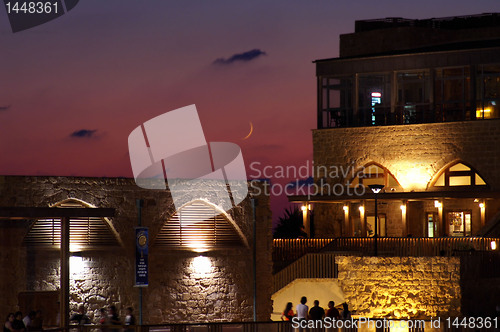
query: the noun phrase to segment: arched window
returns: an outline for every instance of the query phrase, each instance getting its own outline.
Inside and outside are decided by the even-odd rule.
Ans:
[[[439,188],[443,188],[464,187],[469,186],[486,187],[487,185],[481,176],[470,166],[461,161],[457,161],[447,166],[441,170],[435,180],[431,183],[431,187]]]
[[[230,216],[226,214],[223,210],[212,204],[203,200],[196,200],[182,206],[164,225],[160,231],[154,242],[154,246],[178,250],[188,250],[201,252],[218,249],[225,249],[244,246],[248,246],[246,239],[240,229],[235,223]]]
[[[355,176],[349,181],[350,186],[354,187],[359,185],[368,186],[374,184],[384,185],[385,190],[402,190],[402,187],[396,179],[389,170],[381,165],[373,162],[366,164],[366,165],[356,172]]]
[[[77,217],[75,218],[70,218],[70,251],[105,249],[112,247],[122,246],[121,239],[108,218],[92,217]],[[44,248],[60,248],[61,221],[55,217],[50,219],[39,219],[34,221],[23,241],[23,245],[28,246],[34,246]],[[95,208],[95,206],[82,200],[74,198],[69,198],[48,206],[54,208]]]

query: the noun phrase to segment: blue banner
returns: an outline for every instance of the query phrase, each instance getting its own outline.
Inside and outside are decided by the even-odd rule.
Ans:
[[[148,232],[148,228],[144,227],[136,227],[136,253],[135,276],[135,286],[144,287],[148,286],[148,245],[149,239]]]

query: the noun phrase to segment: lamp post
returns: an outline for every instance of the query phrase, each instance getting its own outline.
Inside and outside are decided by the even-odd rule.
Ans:
[[[369,187],[375,195],[375,223],[374,244],[374,253],[376,257],[378,254],[377,237],[378,239],[378,203],[377,205],[378,194],[384,187],[384,185],[380,185],[374,184],[373,185],[369,185]]]

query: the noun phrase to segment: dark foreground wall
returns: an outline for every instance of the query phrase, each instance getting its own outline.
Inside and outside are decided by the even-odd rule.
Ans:
[[[80,304],[84,304],[93,320],[98,320],[98,309],[110,305],[116,305],[122,319],[128,306],[134,307],[137,315],[138,307],[138,289],[134,287],[135,227],[137,223],[136,199],[144,200],[142,225],[150,228],[150,239],[154,240],[161,228],[175,212],[168,191],[146,190],[137,187],[132,179],[114,178],[36,177],[6,176],[0,178],[0,206],[43,207],[71,198],[79,199],[98,207],[116,208],[116,213],[111,222],[124,246],[104,251],[84,251],[81,257],[70,258],[74,263],[70,272],[71,309],[75,309]],[[226,250],[212,251],[204,254],[205,268],[200,273],[195,261],[200,255],[194,252],[168,250],[151,246],[149,259],[150,273],[149,287],[143,289],[144,323],[214,321],[240,321],[253,319],[253,220],[250,199],[248,198],[228,213],[242,231],[249,245]],[[0,312],[5,313],[19,309],[19,294],[25,292],[57,291],[59,287],[59,250],[42,250],[23,246],[22,242],[33,221],[11,220],[0,222]],[[257,316],[260,321],[269,319],[272,308],[271,299],[271,215],[268,197],[258,196],[256,209],[257,273]],[[43,302],[34,304],[32,309],[43,308]]]

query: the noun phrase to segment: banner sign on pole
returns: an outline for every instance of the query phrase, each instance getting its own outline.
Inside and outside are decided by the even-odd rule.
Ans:
[[[149,240],[148,235],[148,228],[144,227],[136,227],[136,253],[135,276],[135,286],[142,287],[148,286],[148,244]]]

